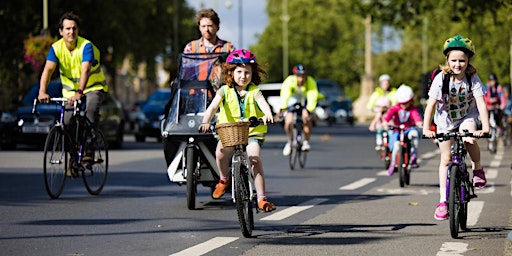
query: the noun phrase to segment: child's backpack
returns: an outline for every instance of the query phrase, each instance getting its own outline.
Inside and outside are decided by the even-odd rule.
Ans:
[[[440,68],[436,68],[431,72],[430,77],[427,84],[427,96],[430,89],[431,85],[435,77],[436,76],[442,71]],[[442,94],[444,95],[449,93],[449,85],[450,77],[449,75],[445,75],[443,78]],[[472,83],[471,78],[473,76],[469,75],[466,75],[467,80],[469,85],[468,92],[471,92]]]

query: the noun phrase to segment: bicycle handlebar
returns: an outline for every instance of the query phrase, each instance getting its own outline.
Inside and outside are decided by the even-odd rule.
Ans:
[[[60,97],[52,97],[51,99],[50,97],[50,102],[60,102],[61,104],[62,105],[68,102],[68,98]],[[36,98],[35,98],[33,103],[32,114],[38,115],[38,113],[36,111],[37,104],[40,103],[38,99]],[[81,100],[77,100],[79,101],[74,101],[74,104],[73,104],[75,111],[80,103],[81,105]]]
[[[464,132],[456,132],[440,133],[436,134],[434,138],[442,140],[447,140],[451,138],[462,137],[482,138],[489,138],[492,136],[488,133],[485,133],[485,134],[481,136],[477,136],[472,133],[467,131],[462,131]],[[432,139],[432,138],[422,135],[422,138],[425,139]]]

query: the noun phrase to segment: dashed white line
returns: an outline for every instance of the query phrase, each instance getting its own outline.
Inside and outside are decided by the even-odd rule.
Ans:
[[[354,190],[360,188],[369,184],[377,180],[375,179],[377,178],[362,178],[362,179],[347,185],[339,188],[339,190]]]
[[[468,226],[472,226],[476,225],[477,222],[480,215],[482,211],[484,206],[484,202],[482,201],[470,201],[468,205],[468,209],[467,224]]]
[[[468,251],[468,245],[467,243],[455,242],[446,242],[442,244],[442,245],[439,252],[435,255],[438,256],[448,256],[463,255],[464,252]]]
[[[238,237],[216,237],[207,241],[173,254],[169,255],[170,256],[198,256],[203,255],[213,250],[223,246],[234,241],[238,239]]]
[[[329,199],[321,198],[316,198],[311,200],[310,200],[300,204],[296,206],[293,206],[277,212],[261,219],[261,220],[270,221],[275,221],[282,220],[293,215],[310,208],[323,202],[327,201]]]

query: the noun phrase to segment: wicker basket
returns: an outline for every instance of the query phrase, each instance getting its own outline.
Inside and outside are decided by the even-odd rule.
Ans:
[[[242,122],[238,122],[218,124],[215,127],[221,139],[223,147],[229,147],[239,145],[248,145],[248,140],[249,122],[244,121]]]

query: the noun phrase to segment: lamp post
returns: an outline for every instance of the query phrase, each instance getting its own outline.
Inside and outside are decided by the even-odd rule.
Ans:
[[[288,15],[288,7],[287,0],[283,0],[282,7],[282,14],[281,18],[283,23],[282,25],[283,47],[283,57],[282,61],[283,69],[283,81],[288,75],[289,66],[288,45],[288,23],[290,18]]]

